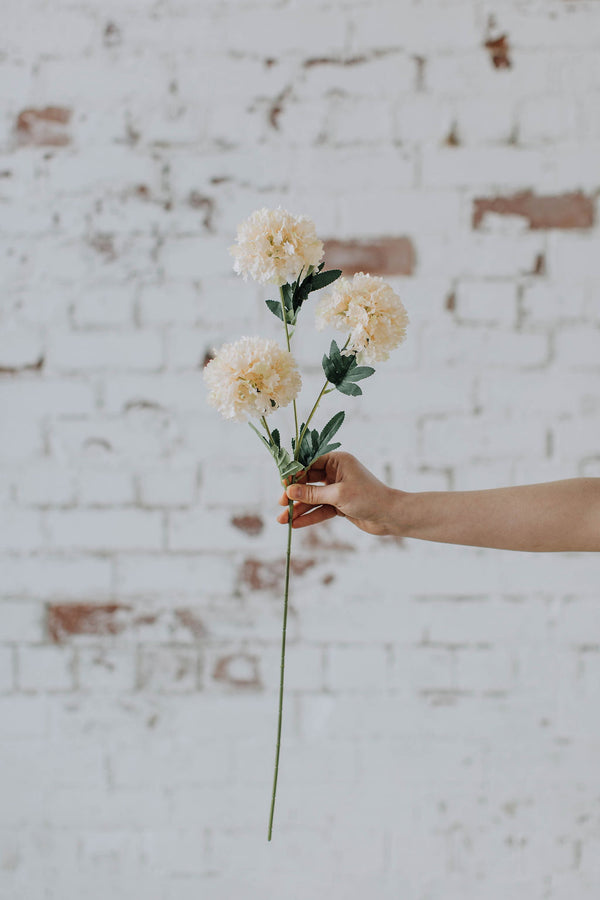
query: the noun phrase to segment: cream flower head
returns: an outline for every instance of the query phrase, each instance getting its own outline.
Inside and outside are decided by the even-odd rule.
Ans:
[[[381,277],[373,276],[359,272],[351,280],[342,277],[336,281],[331,292],[322,297],[316,309],[317,328],[321,330],[328,324],[349,334],[349,341],[346,349],[341,352],[345,355],[356,354],[359,362],[372,362],[386,360],[391,350],[398,346],[406,338],[406,327],[409,321],[406,310],[399,297]]]
[[[322,258],[324,249],[323,244],[317,237],[314,223],[306,216],[295,216],[280,207],[274,210],[264,207],[254,212],[248,219],[238,226],[236,243],[228,249],[234,258],[234,271],[247,279],[249,275],[261,284],[274,284],[280,286],[291,280],[295,280],[302,270],[317,266]]]
[[[295,399],[301,388],[301,377],[293,356],[272,340],[258,337],[242,337],[237,342],[224,344],[215,356],[204,368],[204,377],[209,389],[208,401],[221,412],[225,418],[241,421],[254,417],[266,416],[276,408],[285,406]]]

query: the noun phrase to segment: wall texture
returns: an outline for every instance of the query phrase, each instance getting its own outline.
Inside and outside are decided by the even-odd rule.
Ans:
[[[600,891],[600,558],[593,554],[530,554],[371,538],[338,521],[297,534],[289,626],[282,750],[273,842],[266,841],[276,726],[285,531],[277,522],[278,474],[249,429],[224,423],[205,403],[201,369],[212,347],[244,333],[278,334],[262,291],[234,276],[228,251],[238,223],[257,207],[281,205],[314,218],[332,264],[386,275],[406,304],[412,322],[407,342],[346,407],[343,444],[388,483],[411,490],[466,489],[600,474],[600,3],[595,0],[394,0],[199,0],[2,0],[0,48],[0,244],[2,259],[0,541],[0,891],[1,900],[225,900],[262,897],[403,900],[594,900]],[[310,399],[327,336],[314,334],[308,313],[297,343]]]

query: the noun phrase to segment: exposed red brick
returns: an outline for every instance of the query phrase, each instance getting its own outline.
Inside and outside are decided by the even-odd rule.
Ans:
[[[358,271],[376,275],[411,275],[415,270],[415,250],[410,238],[402,236],[395,238],[381,238],[371,241],[349,240],[345,241],[333,239],[324,241],[324,251],[328,269],[336,268],[341,269],[344,275],[351,275]]]
[[[231,518],[231,524],[235,527],[249,535],[254,536],[259,534],[264,529],[264,523],[262,517],[255,515],[244,515]]]
[[[240,688],[258,688],[262,687],[259,675],[259,668],[258,659],[256,656],[244,653],[226,655],[217,661],[212,674],[214,680],[223,682],[232,686]],[[241,677],[233,672],[235,665],[242,664],[242,669],[248,667],[249,674]]]
[[[285,560],[266,562],[252,558],[248,558],[243,563],[240,572],[240,578],[242,583],[252,590],[259,590],[278,591],[283,590],[285,574]],[[292,558],[290,570],[293,575],[301,575],[316,564],[316,559],[296,559]]]
[[[563,229],[592,228],[595,220],[594,201],[580,191],[556,195],[539,196],[530,191],[523,191],[510,196],[474,198],[472,224],[475,229],[480,225],[486,213],[490,212],[502,215],[515,215],[527,218],[531,230],[557,228]]]
[[[488,50],[493,64],[495,68],[510,68],[512,65],[509,53],[510,49],[508,41],[507,35],[503,35],[495,39],[489,39],[485,42],[485,46]]]
[[[158,619],[158,614],[141,614],[143,615],[136,616],[132,622],[136,625],[151,625],[156,623]]]
[[[446,310],[450,311],[454,311],[456,307],[456,296],[454,291],[448,295],[446,299],[445,306]]]
[[[114,635],[120,633],[127,625],[127,614],[132,607],[119,604],[107,604],[71,603],[69,604],[49,604],[47,608],[47,629],[50,640],[59,643],[69,636],[86,634],[101,635]]]
[[[328,574],[324,575],[321,581],[323,585],[327,586],[332,583],[335,579],[335,575],[332,573],[326,573]]]
[[[195,638],[201,638],[206,636],[207,632],[205,625],[197,615],[196,613],[189,609],[185,608],[179,608],[175,610],[175,615],[181,625],[188,629]]]
[[[63,107],[46,107],[44,108],[27,108],[19,113],[16,124],[16,133],[21,144],[31,144],[43,146],[64,146],[70,142],[70,137],[65,129],[71,118],[71,110]]]

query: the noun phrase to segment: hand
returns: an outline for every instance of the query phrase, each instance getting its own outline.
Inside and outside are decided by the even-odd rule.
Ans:
[[[280,505],[287,506],[290,499],[295,500],[292,521],[292,528],[298,528],[322,522],[337,515],[345,517],[363,531],[375,535],[390,534],[390,508],[396,495],[400,493],[389,488],[380,481],[353,456],[349,453],[336,451],[323,455],[305,472],[300,476],[299,482],[289,486],[279,500]],[[288,509],[276,518],[282,524],[288,524]]]

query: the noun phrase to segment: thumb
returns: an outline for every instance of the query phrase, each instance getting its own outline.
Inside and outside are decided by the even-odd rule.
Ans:
[[[313,505],[330,505],[335,506],[336,502],[339,498],[338,485],[336,484],[322,485],[322,486],[307,484],[292,484],[286,490],[288,498],[294,500],[299,500],[305,503]]]

